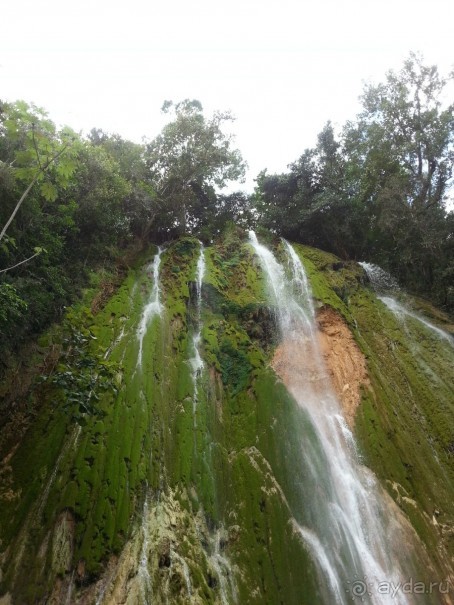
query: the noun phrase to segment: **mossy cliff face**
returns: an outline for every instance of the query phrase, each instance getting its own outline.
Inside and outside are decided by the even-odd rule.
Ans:
[[[422,309],[428,319],[452,337],[442,338],[415,318],[395,316],[373,293],[361,268],[353,263],[340,263],[333,256],[301,246],[300,251],[311,279],[315,297],[338,311],[345,319],[366,358],[369,384],[363,387],[362,400],[356,412],[355,433],[366,464],[374,471],[390,494],[408,517],[428,549],[433,563],[438,567],[440,577],[453,579],[454,555],[454,458],[453,449],[454,425],[454,342],[452,321],[427,303],[407,296],[406,304],[414,309]]]
[[[293,502],[299,496],[291,462],[301,443],[302,426],[291,397],[270,366],[278,341],[272,313],[268,310],[262,273],[244,233],[232,233],[204,251],[206,265],[199,318],[195,281],[201,243],[191,238],[180,239],[162,251],[160,273],[162,313],[151,316],[139,355],[138,329],[153,286],[152,262],[158,250],[151,249],[101,311],[94,316],[82,307],[71,310],[66,327],[50,332],[43,345],[63,355],[49,370],[47,379],[37,382],[31,396],[36,414],[21,442],[5,439],[2,454],[0,501],[1,603],[258,603],[310,604],[323,602],[314,567],[291,521]],[[364,459],[416,529],[429,554],[436,578],[443,581],[452,567],[454,514],[452,361],[454,348],[409,321],[405,327],[364,285],[363,269],[315,250],[296,246],[306,267],[318,305],[342,317],[367,361],[361,401],[352,420]],[[200,352],[205,364],[197,377],[193,375],[194,335],[201,328]],[[83,387],[85,400],[72,395]]]

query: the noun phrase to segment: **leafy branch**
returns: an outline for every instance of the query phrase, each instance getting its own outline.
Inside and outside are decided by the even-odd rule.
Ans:
[[[85,328],[77,328],[69,323],[69,335],[63,342],[63,358],[55,373],[47,377],[43,377],[43,381],[48,381],[58,389],[64,399],[64,409],[72,414],[72,418],[80,424],[84,424],[86,415],[98,415],[103,413],[98,406],[101,394],[109,392],[116,394],[118,389],[120,369],[117,363],[107,360],[101,351],[93,352],[91,344],[96,338],[91,331]]]
[[[3,238],[8,228],[14,219],[20,207],[30,192],[33,187],[39,179],[41,175],[45,173],[49,168],[65,151],[69,146],[71,142],[67,141],[60,150],[42,165],[40,164],[39,153],[38,156],[38,162],[40,166],[34,177],[22,195],[15,207],[10,217],[0,233],[0,242]]]

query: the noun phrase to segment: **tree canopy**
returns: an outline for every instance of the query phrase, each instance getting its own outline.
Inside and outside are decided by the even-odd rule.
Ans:
[[[234,119],[229,112],[216,112],[210,119],[205,118],[200,101],[187,99],[175,105],[171,100],[164,103],[162,110],[173,118],[163,129],[161,134],[148,144],[146,150],[146,162],[155,185],[160,206],[167,209],[167,226],[181,232],[192,231],[202,225],[205,214],[214,196],[215,188],[223,189],[229,181],[235,181],[243,177],[245,172],[245,164],[238,149],[232,149],[232,137],[223,132],[222,127]]]

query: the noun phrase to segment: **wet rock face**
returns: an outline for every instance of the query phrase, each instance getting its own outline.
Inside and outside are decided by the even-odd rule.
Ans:
[[[152,605],[160,605],[165,602],[198,605],[205,603],[224,603],[219,592],[224,589],[224,598],[232,602],[233,579],[229,577],[231,568],[224,552],[227,532],[218,531],[209,526],[202,512],[193,511],[186,492],[168,490],[167,494],[161,493],[156,500],[150,493],[150,499],[142,509],[142,516],[131,537],[127,542],[119,558],[111,558],[105,571],[95,583],[78,590],[77,605],[88,605],[94,602],[105,605],[135,605],[146,602]],[[54,590],[53,599],[64,593],[60,586]]]
[[[275,319],[272,310],[267,307],[261,306],[257,306],[257,307],[243,311],[241,315],[242,324],[249,337],[253,340],[259,341],[263,346],[268,347],[276,343],[278,336]]]
[[[54,528],[52,540],[52,566],[54,573],[62,575],[69,572],[72,568],[74,544],[75,520],[72,512],[66,509],[59,517]]]

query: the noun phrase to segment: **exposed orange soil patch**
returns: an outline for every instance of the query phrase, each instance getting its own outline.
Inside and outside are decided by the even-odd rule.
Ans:
[[[319,344],[333,387],[342,406],[345,417],[349,425],[353,427],[356,410],[361,400],[361,385],[370,386],[365,357],[354,340],[353,336],[347,325],[341,316],[330,307],[323,307],[319,312],[317,318],[319,329]]]
[[[367,372],[365,358],[355,341],[346,323],[338,313],[329,307],[323,307],[318,313],[317,320],[319,329],[317,332],[320,358],[317,354],[316,348],[304,346],[304,334],[294,340],[289,339],[281,343],[276,350],[272,363],[272,367],[290,392],[294,393],[308,388],[316,394],[326,389],[326,382],[330,381],[336,395],[342,407],[345,419],[352,428],[356,410],[361,400],[361,385],[370,385]]]

